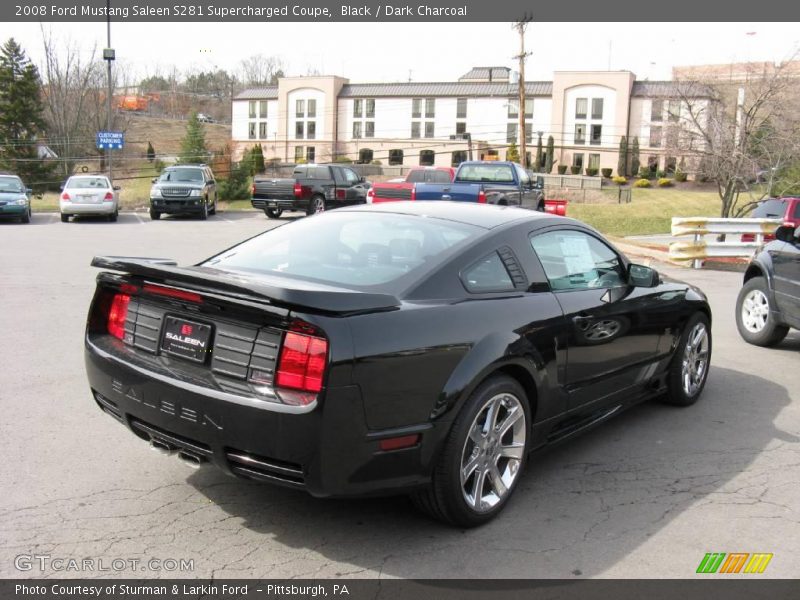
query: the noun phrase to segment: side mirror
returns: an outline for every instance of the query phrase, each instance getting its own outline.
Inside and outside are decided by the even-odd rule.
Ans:
[[[655,287],[660,284],[660,278],[658,272],[654,269],[643,265],[633,264],[629,264],[627,272],[628,284],[638,287]]]
[[[364,176],[360,176],[362,177],[359,177],[359,181],[360,183],[364,183],[366,180]]]
[[[783,242],[790,243],[795,243],[795,227],[791,226],[784,225],[777,228],[775,234],[775,238]]]
[[[157,182],[158,178],[152,178],[151,181],[152,184],[155,184]]]
[[[121,186],[115,185],[114,187],[113,185],[113,190],[116,191],[117,191],[121,190]]]
[[[32,194],[33,191],[32,188],[26,188],[26,194]]]
[[[208,179],[208,184],[215,184],[215,180],[214,179],[210,179],[209,181]]]

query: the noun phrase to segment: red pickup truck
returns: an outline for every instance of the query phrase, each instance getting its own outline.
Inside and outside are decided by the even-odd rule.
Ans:
[[[412,191],[416,183],[452,183],[455,173],[455,169],[451,167],[420,167],[411,169],[403,181],[397,182],[374,183],[367,193],[367,203],[376,203],[407,200],[412,200]]]
[[[800,227],[800,198],[796,197],[783,197],[781,198],[768,198],[759,203],[748,217],[753,218],[782,218],[785,226]],[[741,242],[751,242],[755,241],[755,234],[743,234],[741,238]],[[766,234],[764,237],[764,242],[768,242],[775,239],[774,234]]]

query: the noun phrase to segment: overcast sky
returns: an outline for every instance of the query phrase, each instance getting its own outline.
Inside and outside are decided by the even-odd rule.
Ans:
[[[453,81],[474,66],[507,66],[517,69],[513,56],[519,52],[519,38],[509,23],[180,23],[112,23],[112,43],[118,59],[117,64],[138,76],[169,71],[174,64],[179,70],[235,69],[241,59],[257,54],[281,57],[289,75],[305,75],[311,70],[348,77],[352,82],[407,81]],[[549,80],[557,70],[631,70],[641,79],[668,79],[673,65],[707,64],[746,61],[782,61],[792,56],[800,43],[800,34],[796,23],[531,23],[526,34],[526,49],[532,53],[526,65],[527,80]],[[106,45],[106,23],[44,23],[57,38],[90,48],[96,43],[100,49]],[[0,38],[15,37],[37,64],[42,59],[42,37],[39,23],[0,24]]]

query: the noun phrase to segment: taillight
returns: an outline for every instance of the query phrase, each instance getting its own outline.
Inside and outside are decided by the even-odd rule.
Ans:
[[[478,203],[486,203],[487,199],[485,191],[481,189],[478,194]]]
[[[276,375],[275,384],[280,387],[310,392],[319,392],[322,387],[322,381],[327,358],[328,342],[323,338],[290,331],[286,335],[280,353]]]
[[[63,192],[61,196],[61,199],[66,201],[70,201],[71,199],[68,193],[67,192]]]
[[[366,198],[366,202],[369,204],[373,204],[375,194],[373,189],[371,187],[367,192]]]
[[[741,235],[741,242],[744,243],[754,242],[755,240],[755,235],[753,234],[748,234],[746,233]]]
[[[252,184],[251,187],[251,195],[255,195],[256,188],[255,184]]]
[[[293,189],[293,193],[295,197],[300,197],[302,194],[302,187],[299,183],[295,183]]]
[[[416,199],[416,185],[414,184],[411,189],[411,194],[410,199],[411,201],[415,201]]]
[[[145,293],[172,298],[200,304],[203,300],[201,295],[193,292],[150,284],[144,284],[142,290]]]
[[[111,192],[107,192],[104,199],[107,201],[112,201],[113,199],[113,195]]]
[[[126,294],[118,294],[114,294],[110,307],[107,322],[107,329],[109,334],[121,340],[124,338],[124,327],[127,316],[129,301],[130,303],[130,296]]]
[[[338,189],[337,191],[336,189],[336,198],[339,200],[345,200],[346,198],[346,191],[342,189]]]

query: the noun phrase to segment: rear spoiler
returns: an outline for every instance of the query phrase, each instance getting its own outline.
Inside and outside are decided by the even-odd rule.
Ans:
[[[91,262],[91,266],[130,274],[136,276],[153,279],[166,284],[201,287],[197,291],[233,294],[293,308],[302,308],[329,313],[348,314],[392,310],[400,307],[400,302],[394,295],[363,292],[321,284],[268,275],[233,273],[205,267],[178,267],[176,262],[170,259],[105,256],[95,256]]]

